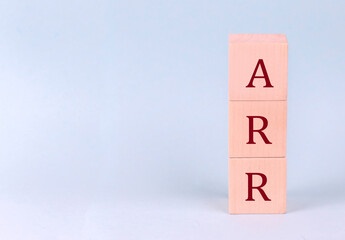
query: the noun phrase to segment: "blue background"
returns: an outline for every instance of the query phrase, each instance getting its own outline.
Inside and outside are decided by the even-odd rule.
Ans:
[[[345,204],[345,112],[344,46],[345,38],[345,4],[341,1],[67,1],[37,1],[1,1],[0,7],[0,237],[5,239],[228,239],[232,237],[238,239],[345,239]],[[227,214],[228,118],[228,33],[286,33],[289,45],[288,112],[288,213],[284,215],[251,215],[235,216]]]

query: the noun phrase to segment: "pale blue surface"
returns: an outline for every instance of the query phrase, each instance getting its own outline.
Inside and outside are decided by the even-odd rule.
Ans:
[[[340,1],[197,1],[1,1],[0,7],[0,239],[230,239],[254,239],[345,239],[345,139],[345,59],[345,3]],[[271,216],[227,216],[227,171],[228,33],[286,33],[289,43],[288,137],[288,214]]]

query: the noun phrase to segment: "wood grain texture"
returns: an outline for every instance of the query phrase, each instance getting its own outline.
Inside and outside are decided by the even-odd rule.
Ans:
[[[229,100],[287,100],[287,82],[288,60],[288,45],[285,35],[281,34],[230,34],[229,39]],[[260,78],[254,79],[255,87],[249,88],[247,86],[254,72],[256,66],[259,59],[262,59],[266,68],[270,81],[274,87],[263,87],[265,83],[264,79]],[[258,68],[257,76],[262,75],[261,68]]]
[[[286,140],[287,118],[286,114],[287,112],[287,101],[229,101],[229,157],[286,157]],[[272,144],[266,144],[260,134],[256,132],[253,133],[255,144],[247,144],[249,140],[249,120],[248,116],[262,116],[266,118],[268,122],[267,128],[263,130],[263,132]],[[254,129],[261,129],[263,126],[263,121],[259,119],[254,119]]]
[[[229,158],[229,213],[234,214],[278,213],[286,213],[286,158]],[[258,190],[254,189],[252,193],[255,201],[246,201],[248,198],[248,175],[245,173],[263,173],[267,178],[267,183],[261,188],[266,194],[270,201],[266,201],[262,196]],[[262,178],[259,176],[253,176],[253,186],[260,186],[262,183]]]

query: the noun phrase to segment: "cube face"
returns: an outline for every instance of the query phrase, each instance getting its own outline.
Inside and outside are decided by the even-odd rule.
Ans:
[[[288,47],[285,35],[259,34],[230,34],[229,49],[229,96],[230,100],[287,100],[287,82],[288,60]],[[272,87],[266,85],[265,79],[259,77],[263,75],[263,66],[264,66]],[[253,86],[248,86],[252,78],[253,74],[258,77],[253,79]],[[255,74],[254,74],[257,65],[260,59],[262,60]]]
[[[286,213],[286,158],[229,158],[229,213],[234,214],[275,213]]]
[[[285,157],[286,153],[286,122],[287,118],[286,114],[287,110],[287,105],[286,101],[230,101],[229,106],[229,157]],[[265,126],[265,121],[267,125]]]

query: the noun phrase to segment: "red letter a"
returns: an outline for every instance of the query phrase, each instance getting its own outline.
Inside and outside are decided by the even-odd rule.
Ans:
[[[254,78],[264,78],[266,83],[267,84],[263,87],[267,88],[269,87],[273,88],[272,83],[271,85],[269,77],[268,75],[264,64],[263,59],[259,59],[254,71],[251,78],[249,84],[245,87],[250,88],[255,88],[255,86],[253,84]],[[256,76],[257,71],[259,67],[260,66],[262,70],[263,76]]]

